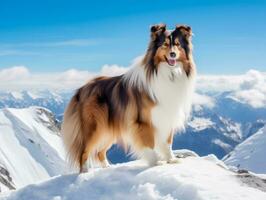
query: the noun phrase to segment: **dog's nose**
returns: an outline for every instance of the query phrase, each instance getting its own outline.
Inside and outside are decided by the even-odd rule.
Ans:
[[[170,52],[170,57],[175,58],[176,57],[176,53],[174,52]]]

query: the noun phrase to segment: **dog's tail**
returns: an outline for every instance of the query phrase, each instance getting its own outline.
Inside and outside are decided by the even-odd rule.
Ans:
[[[63,140],[67,155],[67,160],[69,163],[71,167],[77,167],[81,170],[81,160],[82,154],[84,150],[84,141],[82,128],[81,109],[78,96],[80,94],[76,93],[72,98],[68,106],[65,111],[61,131]]]

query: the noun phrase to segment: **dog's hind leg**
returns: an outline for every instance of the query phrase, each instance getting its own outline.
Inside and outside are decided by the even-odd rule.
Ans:
[[[88,170],[87,163],[86,163],[90,154],[90,151],[86,150],[82,153],[80,161],[80,171],[78,172],[83,173],[88,172]]]
[[[87,172],[88,170],[87,163],[86,163],[89,157],[91,157],[92,154],[95,149],[98,135],[97,134],[97,125],[95,121],[93,120],[89,121],[91,122],[87,122],[86,126],[84,126],[84,137],[83,146],[83,150],[80,156],[80,173]]]

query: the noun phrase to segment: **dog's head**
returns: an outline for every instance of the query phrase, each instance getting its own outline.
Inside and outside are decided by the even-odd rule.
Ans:
[[[165,24],[158,24],[160,25],[155,25],[151,27],[151,39],[149,47],[146,55],[144,61],[147,68],[151,68],[147,70],[153,70],[156,72],[160,63],[166,63],[168,68],[175,68],[179,62],[181,62],[185,71],[189,76],[189,71],[187,70],[192,61],[192,46],[191,41],[192,31],[190,27],[185,25],[177,25],[175,30],[167,30]]]

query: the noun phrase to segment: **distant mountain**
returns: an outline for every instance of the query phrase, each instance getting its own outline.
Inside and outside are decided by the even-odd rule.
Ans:
[[[219,93],[216,92],[212,93],[205,93],[204,95],[213,99],[214,104],[211,108],[204,104],[200,105],[194,105],[194,107],[191,120],[188,122],[187,127],[184,133],[180,133],[175,136],[173,147],[175,149],[184,148],[193,150],[200,155],[206,155],[212,153],[221,158],[234,149],[234,147],[256,132],[262,125],[263,121],[266,121],[266,108],[255,108],[234,98],[232,92],[225,92]],[[0,107],[26,108],[30,106],[39,106],[44,107],[50,110],[55,114],[57,119],[61,121],[63,117],[63,112],[73,93],[74,92],[52,92],[48,90],[40,91],[4,92],[0,93]],[[115,146],[108,152],[110,160],[114,163],[121,162],[130,160],[129,156],[125,156],[120,147]]]
[[[37,106],[44,107],[50,110],[57,116],[62,118],[62,115],[67,104],[71,96],[72,92],[59,92],[61,93],[54,92],[47,90],[43,90],[45,91],[22,91],[4,92],[0,92],[0,108],[26,108],[30,106]]]
[[[218,113],[222,116],[229,118],[234,121],[243,124],[248,123],[252,123],[256,121],[261,119],[266,120],[266,107],[261,107],[257,108],[250,105],[246,103],[240,102],[238,99],[234,98],[233,93],[231,92],[222,92],[224,93],[214,95],[215,101],[215,107],[213,108],[213,112]]]
[[[242,103],[230,97],[231,93],[229,92],[225,92],[221,94],[214,94],[210,95],[215,100],[215,107],[209,108],[203,105],[199,108],[194,107],[191,120],[189,121],[184,133],[180,133],[175,136],[173,146],[174,149],[184,148],[193,150],[202,156],[210,154],[214,154],[220,159],[235,148],[235,146],[242,142],[247,138],[251,136],[255,133],[262,127],[263,127],[266,120],[266,109],[262,108],[258,109]]]
[[[266,125],[265,123],[264,127],[260,128],[256,133],[248,138],[240,144],[231,152],[228,155],[223,158],[224,162],[228,165],[234,166],[240,169],[244,169],[249,170],[256,173],[266,173],[266,159],[265,155],[266,151]]]
[[[241,125],[232,121],[232,120],[222,117],[216,114],[204,114],[198,117],[196,115],[189,121],[186,129],[184,133],[179,133],[175,135],[173,145],[173,149],[182,149],[184,148],[192,150],[202,156],[210,154],[215,154],[219,158],[221,158],[228,153],[234,149],[234,147],[242,141],[242,134]]]
[[[1,190],[9,189],[21,187],[25,185],[49,178],[50,177],[61,174],[64,172],[66,165],[64,160],[65,156],[63,147],[59,131],[59,125],[51,112],[46,109],[38,107],[32,107],[24,109],[14,109],[8,108],[0,109],[0,184]]]

